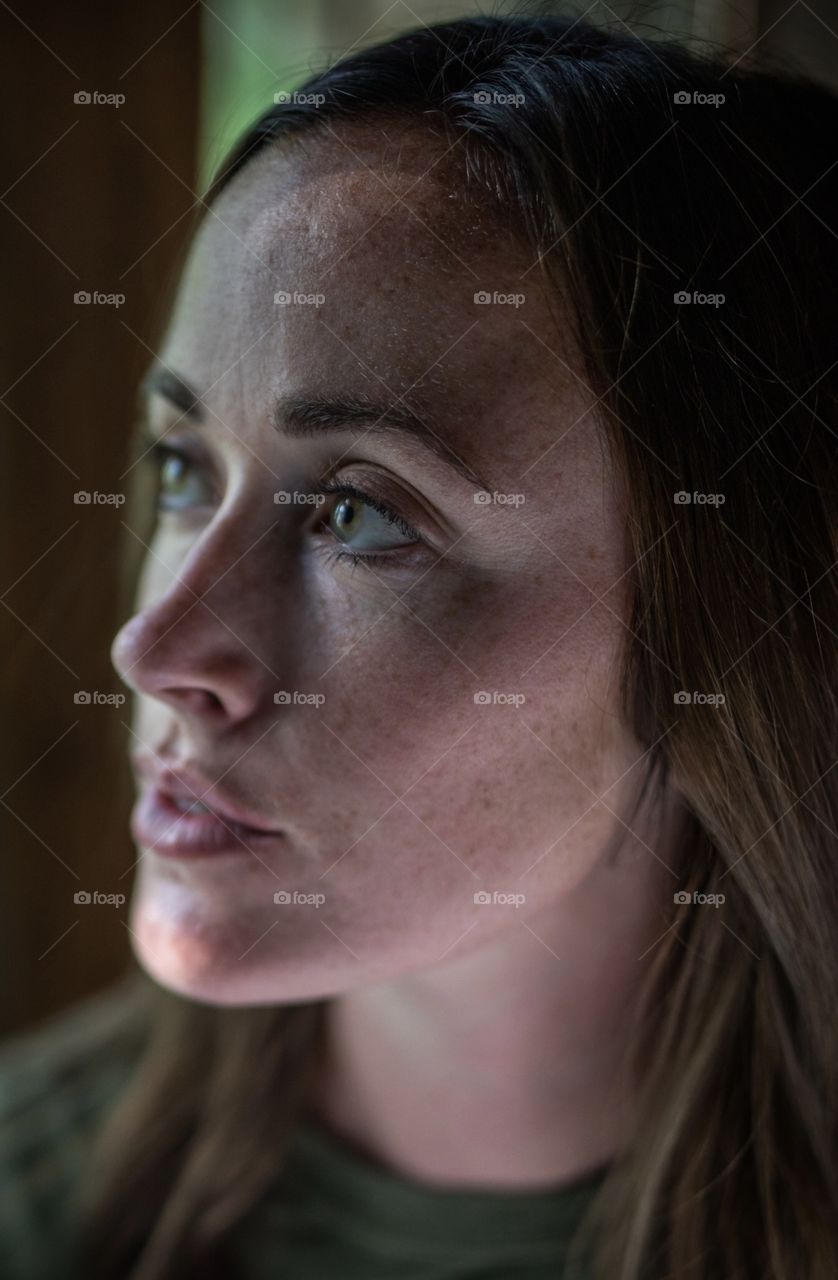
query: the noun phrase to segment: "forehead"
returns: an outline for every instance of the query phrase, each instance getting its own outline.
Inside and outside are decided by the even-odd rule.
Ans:
[[[593,398],[583,383],[559,299],[541,281],[531,253],[465,188],[462,146],[419,130],[391,125],[344,126],[268,147],[245,165],[204,216],[180,289],[164,357],[201,390],[214,384],[214,395],[238,405],[251,420],[282,394],[294,394],[300,385],[404,398],[410,407],[430,415],[441,402],[466,431],[489,418],[527,418],[530,449],[513,448],[519,459],[548,445],[559,420],[569,425]]]
[[[500,224],[492,220],[487,206],[464,180],[464,141],[448,142],[432,133],[393,124],[352,124],[313,132],[269,146],[243,168],[213,207],[218,218],[208,230],[212,250],[221,247],[222,224],[247,241],[265,263],[281,270],[305,270],[331,277],[336,287],[357,281],[357,274],[375,262],[378,275],[397,276],[399,267],[410,268],[411,273],[459,273],[468,278],[479,265],[526,270],[532,258],[506,235],[500,245]],[[227,245],[227,261],[235,267],[235,247]],[[384,261],[376,256],[389,246],[392,255]]]

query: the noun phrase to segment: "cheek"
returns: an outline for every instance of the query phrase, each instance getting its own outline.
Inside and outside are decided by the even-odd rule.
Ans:
[[[570,577],[565,594],[547,606],[536,580],[519,592],[482,587],[459,592],[436,611],[428,600],[415,600],[412,614],[397,605],[362,633],[323,681],[325,702],[317,724],[299,721],[295,751],[308,761],[319,790],[319,828],[313,841],[328,871],[328,880],[356,905],[355,885],[373,885],[377,901],[410,888],[411,896],[453,894],[462,903],[489,878],[512,880],[531,873],[534,891],[565,889],[582,876],[608,840],[624,797],[616,783],[631,763],[631,743],[620,726],[615,675],[622,629],[616,618]],[[606,807],[596,799],[611,788]]]

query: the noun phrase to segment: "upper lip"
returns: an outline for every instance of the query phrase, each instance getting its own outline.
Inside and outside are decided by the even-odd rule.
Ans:
[[[201,773],[192,766],[175,766],[145,755],[139,754],[133,757],[136,772],[143,780],[157,788],[169,798],[186,802],[199,801],[220,818],[228,822],[246,826],[258,831],[276,833],[277,829],[269,820],[257,814],[236,800],[220,787],[209,783]]]

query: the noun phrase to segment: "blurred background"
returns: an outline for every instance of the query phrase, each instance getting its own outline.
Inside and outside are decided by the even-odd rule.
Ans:
[[[127,901],[88,902],[84,895],[129,896],[134,850],[126,828],[133,794],[126,759],[129,705],[108,660],[111,640],[129,611],[133,576],[142,547],[123,524],[136,386],[159,341],[166,307],[209,178],[240,131],[282,91],[347,53],[427,22],[524,8],[521,4],[368,0],[151,0],[131,5],[4,2],[0,8],[3,115],[0,211],[5,298],[0,369],[2,428],[0,610],[4,655],[1,802],[3,881],[0,897],[0,952],[3,968],[0,1034],[7,1036],[108,985],[130,966]],[[833,0],[677,0],[643,3],[595,3],[538,7],[631,29],[649,40],[672,34],[692,43],[709,41],[731,47],[734,59],[795,68],[838,90],[838,11]]]

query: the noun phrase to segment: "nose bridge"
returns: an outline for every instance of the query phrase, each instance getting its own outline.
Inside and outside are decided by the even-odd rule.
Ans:
[[[272,655],[261,655],[262,644],[252,629],[260,617],[264,619],[264,584],[268,575],[258,565],[268,552],[266,530],[256,530],[252,521],[228,511],[226,518],[216,518],[189,546],[179,564],[170,567],[149,562],[143,580],[150,585],[150,597],[117,633],[112,646],[112,661],[122,680],[139,691],[158,695],[164,690],[205,689],[222,699],[224,693],[232,695],[232,682],[255,693],[257,683],[276,679],[270,669]],[[154,585],[162,578],[166,581],[157,590]]]

